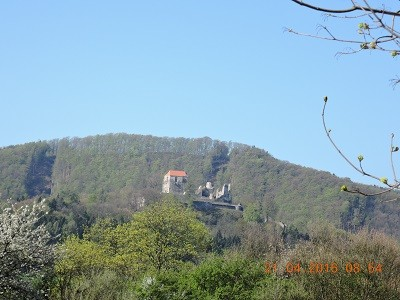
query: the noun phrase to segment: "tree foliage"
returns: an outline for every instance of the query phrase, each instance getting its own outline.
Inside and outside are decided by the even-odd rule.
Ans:
[[[76,193],[61,192],[53,197],[49,197],[48,204],[49,210],[47,215],[43,219],[43,220],[52,236],[62,240],[72,234],[75,234],[82,238],[84,228],[93,224],[95,220],[95,216],[89,214],[88,209],[80,200],[79,197]]]
[[[192,261],[195,262],[199,254],[205,251],[210,241],[208,230],[201,222],[197,220],[194,212],[184,207],[173,199],[164,198],[162,201],[155,204],[141,212],[134,215],[133,220],[121,228],[127,236],[132,236],[129,240],[129,252],[135,253],[142,264],[155,270],[158,272],[164,269],[169,269],[177,267],[182,262]]]
[[[229,255],[231,256],[219,257],[211,256],[197,266],[190,269],[179,272],[163,272],[152,278],[139,286],[138,294],[141,299],[175,299],[173,300],[184,299],[211,299],[215,300],[230,299],[253,299],[253,295],[254,291],[264,278],[265,275],[262,264],[242,258],[236,255]]]
[[[351,217],[355,222],[357,213],[353,206],[358,196],[340,193],[337,186],[345,185],[375,193],[379,192],[379,188],[352,185],[349,179],[341,179],[331,174],[295,165],[272,157],[267,151],[246,145],[216,141],[209,138],[192,139],[170,138],[122,134],[111,134],[82,138],[71,138],[47,142],[48,150],[44,151],[45,142],[17,146],[0,149],[0,166],[8,166],[0,169],[0,195],[25,195],[29,197],[25,184],[27,175],[30,169],[43,170],[39,165],[52,155],[55,157],[51,174],[52,190],[49,198],[50,212],[48,217],[50,231],[56,235],[61,234],[64,237],[74,233],[82,236],[84,226],[89,226],[97,219],[111,216],[121,222],[126,222],[131,218],[132,212],[141,210],[144,204],[150,204],[159,200],[163,175],[170,169],[184,169],[189,175],[189,191],[182,200],[188,203],[195,198],[194,191],[208,180],[212,180],[216,188],[226,183],[231,183],[233,202],[242,204],[246,208],[256,207],[258,221],[266,217],[292,225],[305,233],[307,221],[319,218],[326,219],[338,226],[342,226],[342,221],[348,224]],[[374,196],[368,202],[376,204],[363,211],[361,226],[371,226],[395,235],[399,235],[397,211],[400,207],[393,207],[392,203],[379,203]],[[223,224],[227,228],[229,223],[211,214],[209,222]],[[18,156],[26,158],[33,163],[17,164]],[[35,152],[44,159],[32,159],[33,149],[43,149]],[[383,201],[392,199],[390,195],[378,198]],[[235,236],[223,232],[224,237],[230,238]],[[19,178],[11,174],[21,174]],[[34,187],[31,191],[40,191]],[[388,225],[382,220],[389,220]],[[3,204],[5,198],[0,196]]]
[[[56,281],[53,290],[53,296],[57,299],[75,299],[79,293],[85,292],[83,287],[87,281],[91,281],[94,278],[101,275],[110,265],[110,258],[103,247],[91,241],[85,239],[81,240],[75,236],[70,236],[57,251],[57,260],[55,265]]]
[[[126,289],[126,282],[123,278],[134,280],[143,274],[151,274],[169,270],[175,270],[190,262],[197,262],[201,255],[209,245],[210,237],[207,228],[196,218],[196,214],[173,199],[164,198],[162,201],[148,207],[144,211],[135,213],[131,221],[120,225],[110,220],[100,220],[83,235],[83,239],[73,236],[69,237],[59,248],[58,252],[59,256],[55,266],[57,282],[53,292],[60,299],[75,299],[78,293],[92,294],[90,282],[99,280],[105,276],[111,276],[121,289]]]
[[[51,171],[54,160],[54,155],[51,143],[41,142],[29,143],[18,146],[11,146],[0,149],[0,199],[10,199],[18,201],[43,194],[49,194],[51,187]]]
[[[365,230],[352,235],[325,223],[315,223],[310,225],[309,230],[311,239],[297,245],[295,249],[288,251],[281,261],[278,272],[283,272],[295,280],[307,290],[311,291],[312,299],[377,299],[399,299],[400,295],[400,246],[397,241],[379,232],[369,232]],[[301,266],[301,271],[295,266]]]
[[[50,242],[51,238],[44,225],[38,225],[40,218],[44,211],[45,206],[43,201],[29,206],[24,206],[18,207],[14,205],[8,208],[4,209],[0,216],[0,299],[44,299],[48,297],[48,292],[43,281],[47,272],[53,261],[53,247]]]

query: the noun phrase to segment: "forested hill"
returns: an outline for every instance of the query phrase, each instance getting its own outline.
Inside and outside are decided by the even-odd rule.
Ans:
[[[234,202],[239,202],[263,216],[268,216],[304,230],[307,222],[322,219],[328,220],[339,227],[352,230],[365,226],[384,230],[388,233],[400,237],[400,204],[395,202],[382,202],[385,198],[366,197],[340,192],[341,184],[354,185],[346,179],[339,178],[329,173],[303,167],[276,159],[263,150],[242,144],[216,141],[207,137],[195,139],[159,137],[122,134],[110,134],[81,138],[67,138],[45,142],[34,142],[0,149],[0,199],[4,201],[10,198],[20,201],[40,195],[50,195],[53,199],[67,194],[91,213],[99,216],[128,214],[137,209],[143,199],[150,201],[160,196],[163,175],[170,169],[183,169],[188,173],[189,178],[187,198],[194,197],[195,189],[207,181],[212,181],[217,187],[225,183],[231,183]]]

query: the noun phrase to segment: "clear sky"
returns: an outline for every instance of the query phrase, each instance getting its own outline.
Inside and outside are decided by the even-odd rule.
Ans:
[[[323,131],[321,116],[324,95],[330,96],[327,117],[328,126],[343,151],[356,161],[360,153],[364,154],[366,170],[391,178],[389,158],[390,136],[392,132],[399,135],[399,86],[394,91],[388,80],[398,75],[398,59],[386,54],[368,51],[355,55],[335,57],[336,52],[344,49],[346,45],[296,36],[283,31],[284,26],[315,34],[318,22],[330,26],[338,35],[356,32],[358,27],[348,27],[286,0],[274,1],[197,1],[193,0],[143,1],[86,1],[70,0],[66,1],[1,1],[0,6],[0,127],[0,146],[59,138],[121,132],[176,137],[210,137],[218,140],[239,142],[265,149],[276,158],[351,178],[356,181],[370,182],[355,173],[339,156],[330,145]]]

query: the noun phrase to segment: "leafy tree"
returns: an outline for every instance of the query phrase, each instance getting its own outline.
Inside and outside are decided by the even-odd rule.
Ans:
[[[243,231],[241,235],[241,242],[240,251],[244,257],[251,259],[261,259],[267,256],[271,259],[275,259],[280,256],[284,248],[284,242],[283,229],[278,225],[274,223],[268,223],[264,224],[256,223],[250,223],[243,226]]]
[[[107,270],[107,269],[100,272],[91,274],[90,276],[82,276],[77,280],[74,281],[74,285],[69,286],[64,298],[60,298],[60,295],[53,294],[51,299],[76,300],[74,299],[97,300],[127,300],[138,299],[134,297],[133,288],[131,288],[132,283],[124,277],[112,270]]]
[[[253,291],[259,281],[264,278],[265,274],[262,265],[258,264],[235,255],[230,255],[222,258],[218,257],[212,258],[207,260],[194,270],[192,277],[192,284],[195,289],[204,291],[206,295],[212,299],[250,299]]]
[[[58,258],[55,265],[56,279],[55,285],[52,292],[54,297],[64,300],[67,299],[75,299],[78,290],[82,290],[81,285],[83,281],[87,281],[93,278],[93,277],[101,275],[110,264],[110,258],[105,251],[105,249],[96,243],[86,240],[82,240],[75,236],[70,236],[64,243],[58,247],[57,254]]]
[[[231,248],[233,248],[239,246],[241,242],[240,237],[236,235],[227,237],[223,236],[220,230],[218,230],[212,240],[212,252],[218,254],[222,254],[224,250]]]
[[[251,299],[258,300],[308,300],[312,299],[312,294],[299,283],[292,279],[285,278],[274,276],[265,276],[264,280],[260,282],[258,287],[253,293],[253,298]]]
[[[31,207],[27,206],[16,207],[15,205],[5,209],[0,215],[0,299],[44,299],[48,297],[48,292],[43,281],[53,262],[54,254],[53,247],[50,243],[51,238],[44,225],[37,225],[45,208],[44,201],[38,203],[34,203]]]
[[[244,220],[248,222],[255,222],[259,223],[263,222],[262,210],[260,206],[256,204],[252,203],[253,204],[248,205],[244,211],[243,216]]]
[[[126,246],[123,251],[136,256],[139,262],[143,265],[158,272],[164,269],[175,268],[185,261],[196,261],[201,253],[206,250],[210,242],[210,238],[208,230],[205,225],[198,221],[194,212],[184,206],[168,195],[159,202],[134,215],[133,220],[125,225],[121,225],[119,229],[128,237]]]
[[[178,272],[169,271],[160,273],[154,277],[146,277],[139,287],[138,292],[140,299],[157,299],[187,300],[208,299],[212,300],[227,299],[252,299],[253,292],[262,281],[265,275],[263,266],[250,260],[244,259],[236,255],[230,255],[224,257],[212,256],[208,257],[205,261],[189,270],[182,270]]]
[[[141,281],[137,283],[135,292],[138,299],[157,300],[186,300],[205,299],[202,291],[191,289],[188,285],[187,281],[190,271],[184,270],[180,270],[173,270],[163,271],[153,276],[145,276]]]
[[[81,238],[85,228],[94,222],[94,217],[90,216],[87,211],[86,206],[81,203],[77,194],[75,193],[61,192],[53,197],[49,198],[48,204],[49,208],[48,214],[43,219],[51,235],[60,239],[64,239],[72,234],[76,234]]]
[[[188,262],[197,261],[208,246],[210,241],[208,230],[196,217],[195,213],[178,202],[173,198],[165,197],[162,201],[149,206],[143,211],[135,214],[130,222],[119,225],[110,219],[100,220],[85,233],[81,240],[76,236],[69,237],[58,249],[58,257],[55,268],[57,280],[53,293],[57,299],[76,299],[79,293],[88,297],[92,295],[97,295],[92,288],[100,281],[107,285],[116,284],[120,289],[125,291],[130,280],[135,280],[143,273],[150,274],[178,268]],[[95,297],[86,299],[100,299]],[[111,279],[107,283],[107,278]]]

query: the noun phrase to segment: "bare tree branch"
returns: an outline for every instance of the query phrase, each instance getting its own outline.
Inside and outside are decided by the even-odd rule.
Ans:
[[[319,30],[317,34],[302,33],[292,29],[287,28],[284,30],[297,35],[338,42],[348,44],[355,44],[360,47],[351,48],[347,51],[338,52],[337,55],[350,54],[354,54],[366,50],[378,50],[384,52],[388,52],[393,57],[400,55],[400,31],[396,29],[396,23],[397,17],[400,17],[400,3],[390,5],[397,5],[399,10],[386,9],[383,2],[381,8],[373,7],[369,4],[370,0],[362,0],[358,1],[352,0],[348,0],[351,7],[339,9],[334,9],[326,7],[321,7],[302,0],[290,0],[296,4],[314,10],[324,12],[325,18],[333,17],[342,19],[343,21],[357,19],[361,21],[358,24],[358,29],[354,28],[354,24],[351,25],[354,29],[348,32],[349,37],[338,36],[331,31],[327,26],[318,25]],[[400,82],[399,78],[390,80],[394,88]],[[354,33],[358,33],[359,38],[354,37]],[[360,1],[363,5],[358,5]]]
[[[377,177],[368,173],[367,173],[361,168],[356,167],[343,153],[338,147],[331,137],[331,133],[330,135],[331,130],[328,130],[326,126],[325,117],[325,111],[327,103],[327,97],[325,97],[324,102],[324,104],[322,114],[322,119],[325,132],[329,140],[334,147],[338,152],[352,168],[356,169],[355,170],[363,175],[379,180],[380,180],[379,177]]]
[[[388,187],[382,191],[374,193],[368,193],[363,191],[358,188],[350,189],[346,186],[342,186],[341,190],[349,193],[353,193],[362,195],[367,196],[376,196],[384,194],[393,191],[400,189],[400,183],[397,179],[395,170],[393,162],[393,153],[399,151],[399,147],[393,147],[393,140],[394,136],[392,133],[391,146],[391,164],[394,177],[394,184],[388,183],[388,179],[384,177],[379,177],[369,173],[365,172],[362,166],[363,156],[359,155],[358,159],[359,163],[359,168],[346,156],[343,153],[333,140],[331,136],[331,130],[327,128],[325,118],[325,112],[328,100],[328,97],[324,96],[324,104],[322,112],[322,119],[324,130],[329,140],[333,146],[336,150],[349,165],[358,172],[363,175],[374,179],[379,181]],[[388,200],[390,201],[394,201],[400,198],[396,198],[395,200]]]
[[[398,151],[399,149],[399,147],[395,147],[393,146],[394,134],[392,133],[391,137],[391,141],[390,158],[391,164],[394,180],[395,182],[399,183],[399,180],[398,182],[396,172],[393,160],[393,153]]]
[[[368,11],[372,13],[381,13],[385,15],[398,16],[400,16],[400,12],[389,11],[381,9],[372,8],[368,6],[366,7],[355,5],[351,7],[343,9],[334,9],[318,7],[299,0],[291,0],[291,1],[296,3],[299,5],[318,11],[337,14],[341,14],[348,13],[356,11]]]
[[[290,28],[285,27],[284,30],[286,32],[292,33],[297,35],[319,39],[333,41],[346,43],[361,44],[365,43],[364,41],[352,40],[343,39],[335,37],[329,30],[326,26],[319,24],[317,27],[318,31],[323,30],[330,36],[328,37],[327,37],[305,33],[298,32]]]

